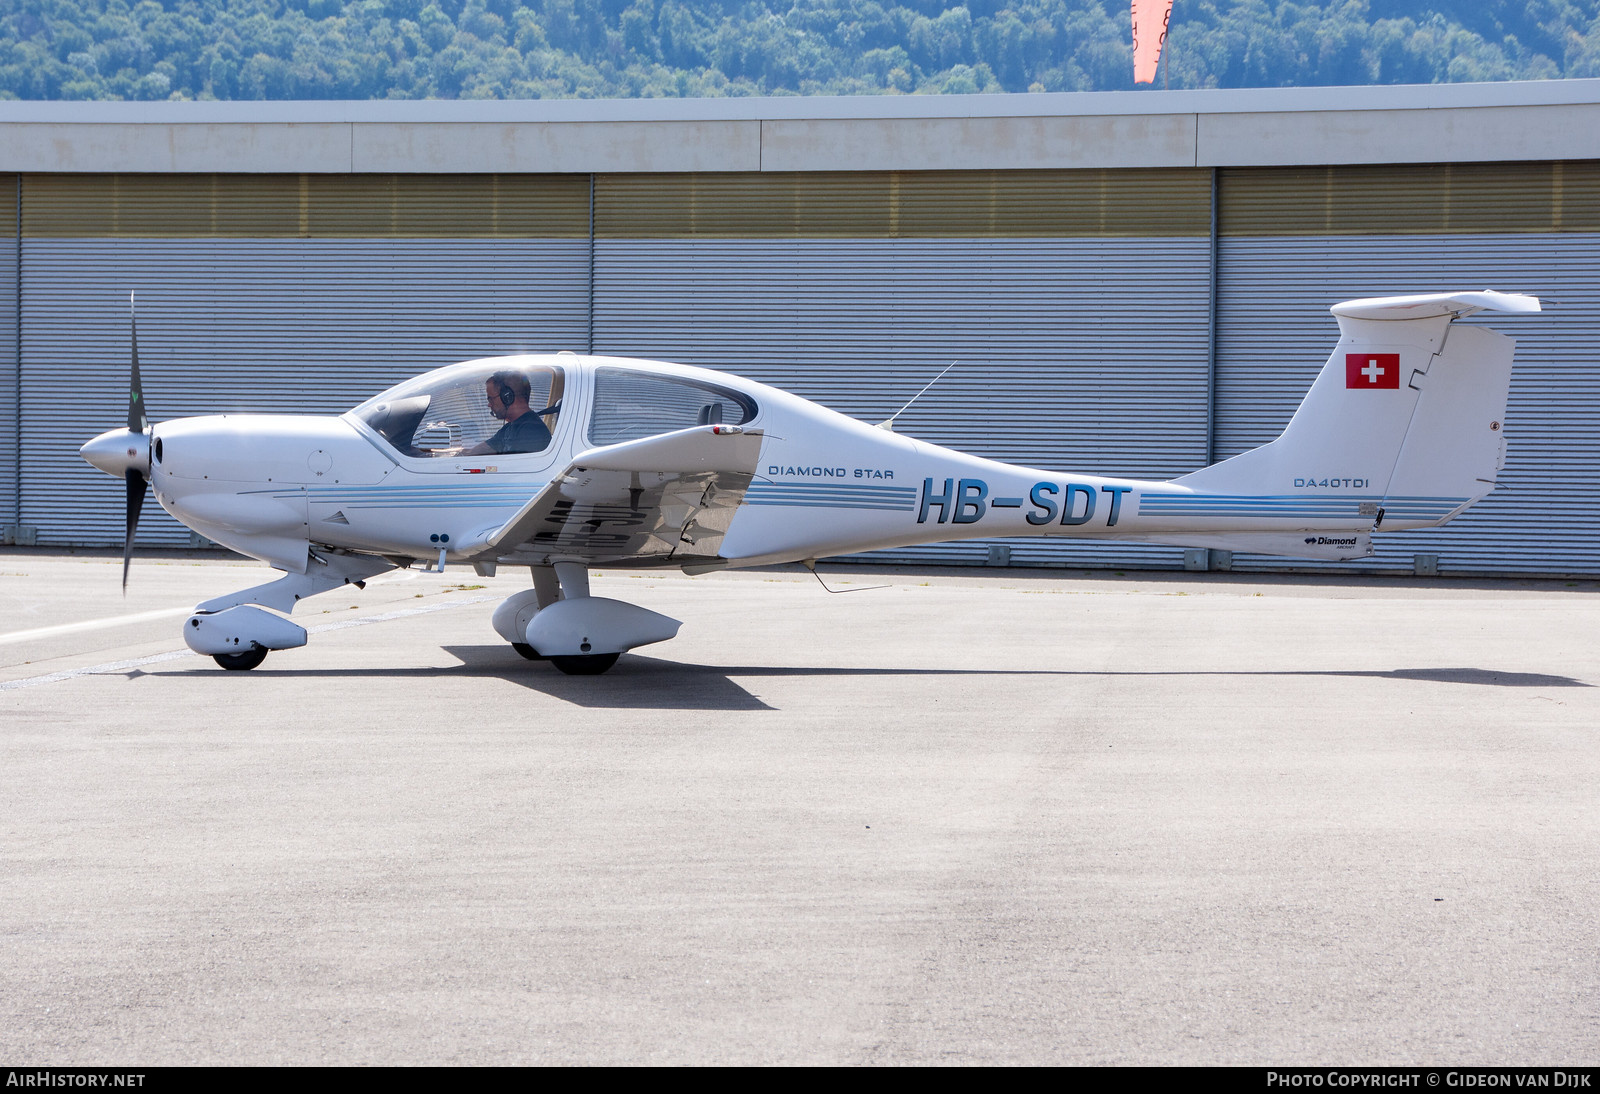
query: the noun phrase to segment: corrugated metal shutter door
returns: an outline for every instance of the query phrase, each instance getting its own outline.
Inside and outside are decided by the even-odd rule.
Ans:
[[[1517,339],[1518,346],[1506,423],[1507,460],[1499,489],[1444,529],[1377,538],[1378,554],[1359,568],[1411,570],[1415,553],[1439,554],[1441,570],[1457,572],[1600,573],[1600,511],[1587,501],[1600,486],[1600,375],[1595,368],[1600,321],[1600,234],[1226,239],[1222,244],[1218,389],[1219,456],[1228,456],[1272,439],[1280,432],[1339,336],[1328,306],[1352,298],[1464,287],[1529,292],[1551,302],[1540,316],[1475,318]],[[1240,555],[1234,565],[1248,569],[1317,568],[1317,564]]]
[[[128,383],[128,291],[138,290],[141,363],[152,420],[224,411],[340,413],[383,387],[432,367],[489,354],[582,347],[587,336],[588,243],[584,238],[203,238],[26,236],[24,240],[24,518],[47,544],[103,544],[121,542],[122,488],[78,458],[75,450],[87,438],[124,421]],[[189,532],[149,504],[139,530],[142,545],[188,544]],[[172,211],[158,204],[156,214],[171,219]]]
[[[962,362],[896,421],[899,432],[993,458],[1047,468],[1159,477],[1181,474],[1204,463],[1209,242],[1189,218],[1188,235],[1150,238],[1131,235],[1133,200],[1109,183],[1100,190],[1128,203],[1107,212],[1090,201],[1073,204],[1076,238],[1025,236],[1022,229],[1060,211],[1047,195],[1033,208],[1015,186],[997,197],[991,175],[901,181],[896,233],[919,221],[915,238],[861,238],[889,231],[885,176],[866,176],[853,194],[838,179],[819,179],[829,201],[861,200],[867,208],[839,207],[832,220],[856,233],[838,238],[796,238],[794,232],[819,230],[821,199],[781,182],[765,208],[754,185],[694,194],[693,225],[682,193],[652,191],[635,177],[597,191],[596,351],[656,357],[723,369],[785,388],[868,422],[888,418],[953,359]],[[1013,564],[1175,567],[1181,550],[1141,545],[1027,539],[1010,541]],[[879,560],[967,563],[985,558],[986,541],[878,552]],[[665,223],[689,238],[619,238],[616,234]],[[1168,182],[1192,203],[1196,186],[1208,201],[1207,179],[1186,176]],[[917,186],[947,214],[935,217],[905,198]],[[951,229],[994,233],[951,238]]]
[[[1600,574],[1600,512],[1586,501],[1600,484],[1600,320],[1600,232],[1586,229],[1600,219],[1600,174],[1591,163],[1233,172],[1224,175],[1219,270],[1219,347],[1217,381],[1217,454],[1220,459],[1271,440],[1281,431],[1339,336],[1329,306],[1357,297],[1467,288],[1527,292],[1544,298],[1548,310],[1540,316],[1474,318],[1518,340],[1506,428],[1508,454],[1499,489],[1442,530],[1379,536],[1375,558],[1351,566],[1237,555],[1234,568],[1258,570],[1313,569],[1411,570],[1415,553],[1437,554],[1444,573]],[[1508,223],[1533,230],[1512,232],[1486,230]]]
[[[21,471],[17,429],[20,410],[17,398],[18,373],[16,352],[18,328],[17,295],[17,271],[18,245],[16,212],[21,183],[20,176],[0,176],[6,183],[0,186],[0,250],[0,526],[10,526],[20,522],[20,493]]]

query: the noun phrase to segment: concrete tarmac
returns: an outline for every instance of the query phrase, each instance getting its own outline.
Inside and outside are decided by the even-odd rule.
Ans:
[[[124,599],[118,558],[0,550],[0,1060],[7,1064],[586,1063],[723,1064],[1594,1064],[1600,1060],[1600,601],[1595,584],[1002,571],[835,571],[831,596],[802,570],[702,576],[601,572],[593,590],[683,619],[681,637],[625,656],[608,675],[581,679],[520,659],[489,627],[494,601],[528,585],[527,573],[404,575],[308,600],[294,618],[320,632],[249,673],[226,672],[181,646],[182,610],[200,599],[273,577],[260,565],[178,555],[138,559]]]

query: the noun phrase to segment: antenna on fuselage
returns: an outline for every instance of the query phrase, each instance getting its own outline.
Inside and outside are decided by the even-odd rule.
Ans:
[[[958,360],[954,360],[943,370],[918,392],[903,406],[886,420],[877,424],[877,428],[893,432],[893,422],[911,406],[919,398],[945,375],[958,364]]]
[[[825,591],[831,594],[839,594],[860,591],[867,591],[890,588],[889,584],[884,584],[847,589],[833,589],[828,586],[816,569],[816,558],[801,560],[801,564],[811,572]]]

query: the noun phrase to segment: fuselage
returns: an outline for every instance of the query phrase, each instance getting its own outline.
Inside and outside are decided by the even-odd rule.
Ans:
[[[874,427],[767,385],[709,370],[635,360],[563,354],[469,361],[457,387],[402,385],[339,417],[233,414],[177,419],[153,427],[149,478],[160,505],[181,522],[213,540],[292,572],[304,571],[307,548],[328,547],[395,558],[482,559],[487,539],[581,453],[611,442],[617,430],[646,428],[628,417],[651,414],[613,393],[621,383],[681,380],[719,390],[746,416],[740,428],[763,435],[759,464],[719,551],[732,565],[757,565],[944,540],[1032,536],[1132,539],[1231,531],[1349,534],[1367,524],[1376,495],[1362,479],[1307,472],[1270,493],[1243,497],[1204,493],[1171,483],[1032,469],[976,457]],[[470,417],[482,414],[483,370],[498,366],[550,373],[549,445],[537,452],[471,452]],[[1439,504],[1391,515],[1385,530],[1436,523],[1455,506]],[[419,399],[411,390],[424,390],[428,408],[397,431],[392,423]],[[524,549],[508,561],[550,563],[562,557],[534,558]],[[673,565],[671,557],[615,561]]]

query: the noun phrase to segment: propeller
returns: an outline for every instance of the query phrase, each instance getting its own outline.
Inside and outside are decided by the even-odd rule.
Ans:
[[[135,534],[148,486],[148,458],[144,469],[129,465],[124,472],[126,508],[122,585],[125,594]],[[128,432],[146,437],[146,452],[148,448],[149,421],[146,413],[139,366],[135,293],[130,292],[131,362],[131,373],[127,428]]]
[[[124,480],[126,505],[125,540],[123,556],[123,589],[125,593],[136,529],[148,487],[151,468],[151,445],[150,428],[143,397],[137,345],[137,328],[134,296],[130,293],[131,351],[130,392],[126,427],[108,431],[90,440],[80,448],[80,455],[96,468]]]

